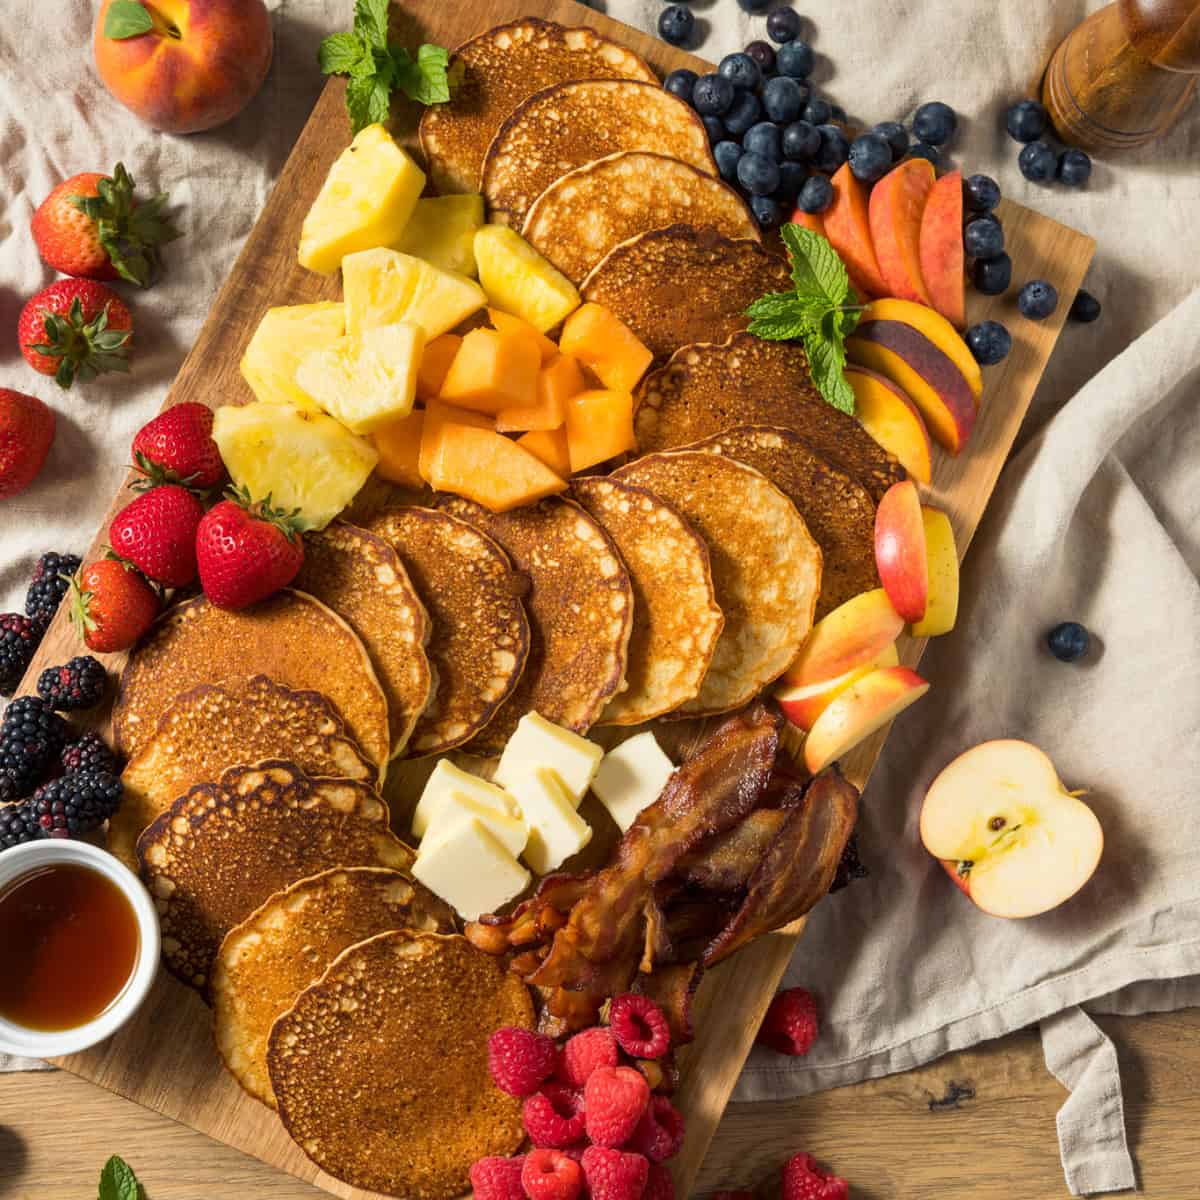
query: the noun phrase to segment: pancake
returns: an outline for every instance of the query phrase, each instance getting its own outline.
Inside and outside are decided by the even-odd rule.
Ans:
[[[370,521],[369,529],[390,544],[405,567],[430,617],[433,633],[427,650],[437,684],[408,744],[409,756],[438,754],[465,743],[484,729],[517,684],[529,654],[529,623],[520,597],[527,587],[495,540],[448,512],[418,507],[388,510]]]
[[[584,734],[599,718],[607,702],[619,691],[625,674],[634,603],[631,581],[615,547],[599,525],[577,505],[556,497],[496,515],[467,499],[448,497],[439,501],[439,508],[465,520],[495,539],[530,583],[525,602],[530,624],[529,656],[520,682],[483,732],[464,747],[470,754],[500,754],[521,717],[532,711],[575,732]]]
[[[755,240],[728,238],[714,231],[679,224],[637,235],[613,248],[595,267],[579,286],[584,299],[604,304],[626,323],[654,354],[657,361],[663,361],[682,346],[698,342],[720,342],[748,325],[744,310],[761,295],[793,287],[785,260],[768,252]]]
[[[811,629],[821,578],[821,552],[791,501],[758,470],[720,455],[682,451],[646,456],[618,470],[614,478],[643,487],[673,504],[708,545],[716,598],[726,620],[698,696],[675,710],[677,716],[707,716],[741,707],[788,668]]]
[[[587,78],[625,78],[650,83],[658,82],[651,68],[633,52],[585,27],[572,28],[531,17],[491,29],[458,47],[451,56],[450,70],[460,78],[449,102],[425,108],[419,127],[420,141],[434,186],[440,194],[479,191],[483,159],[499,127],[526,98],[551,85]]]
[[[333,704],[349,733],[383,777],[390,752],[387,701],[363,644],[345,621],[312,596],[286,588],[249,609],[235,612],[215,607],[203,595],[177,604],[165,612],[133,651],[123,672],[113,712],[113,729],[118,749],[127,758],[133,758],[152,737],[161,716],[177,696],[204,682],[238,690],[256,675],[264,675],[296,691],[317,691]]]
[[[759,228],[742,199],[729,185],[686,163],[659,154],[639,151],[619,154],[576,168],[547,187],[532,205],[521,232],[525,238],[574,283],[578,285],[611,249],[635,235],[679,223],[712,228],[730,238],[760,240]]]
[[[345,620],[363,643],[387,699],[392,757],[401,753],[429,699],[432,685],[430,666],[425,649],[430,630],[430,620],[398,556],[385,540],[353,525],[337,521],[324,530],[304,536],[305,557],[294,586],[320,600]]]
[[[804,349],[797,343],[768,341],[740,332],[723,343],[688,345],[679,350],[666,365],[646,376],[639,386],[634,428],[642,454],[685,446],[738,425],[770,425],[788,428],[801,436],[816,454],[860,484],[877,501],[893,482],[906,478],[903,468],[852,417],[830,406],[813,386]]]
[[[815,454],[800,436],[788,429],[766,426],[738,426],[692,445],[688,449],[727,455],[755,468],[773,482],[794,504],[822,552],[823,567],[816,613],[817,619],[860,592],[879,587],[874,548],[875,502],[862,486]]]
[[[143,832],[136,843],[141,875],[155,901],[162,928],[162,955],[167,968],[184,982],[203,991],[207,988],[210,966],[223,938],[271,895],[301,879],[338,866],[375,866],[406,871],[416,854],[389,831],[387,806],[370,787],[344,780],[311,780],[290,762],[272,761],[228,770],[217,783],[203,783],[178,799]]]
[[[584,80],[551,86],[529,97],[502,124],[487,151],[481,174],[481,187],[492,221],[521,228],[532,204],[552,183],[572,169],[619,152],[649,150],[686,162],[714,178],[717,174],[704,124],[690,106],[655,83],[620,80]]]
[[[310,776],[352,779],[374,787],[379,772],[347,734],[343,721],[326,698],[312,691],[294,691],[258,675],[237,691],[204,683],[177,697],[162,714],[152,737],[128,763],[121,777],[124,792],[121,807],[108,823],[107,848],[133,870],[137,871],[136,846],[137,836],[176,799],[198,784],[218,780],[228,767],[285,757]]]
[[[513,1154],[525,1138],[520,1101],[495,1088],[487,1069],[487,1040],[498,1027],[533,1025],[532,1003],[525,986],[493,957],[473,948],[465,938],[395,931],[378,935],[346,950],[272,1027],[268,1052],[270,1076],[284,1127],[306,1154],[327,1173],[353,1186],[413,1200],[448,1200],[469,1191],[468,1169],[479,1157]]]
[[[334,869],[296,883],[272,896],[225,936],[213,966],[212,991],[215,1040],[226,1066],[245,1090],[274,1109],[275,1105],[266,1062],[267,1039],[275,1019],[291,1007],[299,993],[320,978],[331,962],[346,948],[384,931],[403,928],[419,932],[454,932],[452,911],[420,885],[399,872],[379,868],[358,867]]]
[[[672,505],[642,488],[613,478],[587,477],[573,480],[572,494],[612,538],[630,574],[634,597],[633,622],[629,645],[626,688],[611,699],[600,717],[600,724],[633,725],[661,716],[697,696],[725,621],[716,602],[707,547]]]

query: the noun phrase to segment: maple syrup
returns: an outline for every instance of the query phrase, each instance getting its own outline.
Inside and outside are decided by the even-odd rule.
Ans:
[[[141,938],[135,910],[117,885],[104,875],[88,867],[72,863],[52,863],[21,876],[0,890],[0,1017],[38,1032],[55,1032],[80,1027],[100,1016],[124,990],[136,966]]]

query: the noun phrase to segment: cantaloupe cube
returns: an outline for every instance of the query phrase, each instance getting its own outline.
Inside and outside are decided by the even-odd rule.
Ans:
[[[497,415],[496,426],[498,432],[531,431],[548,431],[561,427],[565,420],[565,404],[569,398],[585,390],[587,386],[577,361],[569,356],[559,355],[549,364],[542,367],[537,378],[536,404],[528,407],[501,410]]]
[[[559,353],[558,348],[553,341],[524,320],[494,307],[489,307],[487,311],[490,322],[493,328],[500,332],[510,334],[521,334],[532,339],[538,348],[540,359],[543,366],[553,360]]]
[[[373,432],[370,438],[379,456],[375,471],[385,480],[405,487],[420,488],[424,482],[419,470],[419,459],[425,414],[422,409],[414,409],[410,414]]]
[[[418,462],[418,474],[425,482],[429,482],[431,463],[443,428],[449,424],[465,425],[490,430],[494,429],[494,420],[485,414],[435,401],[429,401],[425,406]]]
[[[536,457],[562,478],[569,478],[571,472],[569,450],[565,426],[558,429],[531,431],[517,439],[517,444]]]
[[[576,356],[599,378],[606,388],[618,391],[632,392],[653,359],[652,353],[621,320],[605,306],[589,301],[566,318],[559,343],[560,352]]]
[[[448,333],[440,336],[427,343],[417,371],[416,394],[419,400],[437,399],[449,368],[462,342],[462,336]]]
[[[491,305],[527,321],[542,333],[550,329],[580,305],[580,295],[572,283],[513,229],[503,225],[485,224],[476,232],[474,247],[480,282]]]
[[[446,424],[441,431],[430,467],[430,483],[437,490],[451,492],[471,499],[494,512],[501,512],[533,502],[565,489],[566,482],[514,441],[495,432],[464,425]]]
[[[535,403],[540,359],[535,345],[522,334],[510,335],[487,329],[475,329],[465,335],[451,364],[439,394],[439,399],[457,406],[493,414],[507,408],[528,407]]]
[[[566,427],[571,472],[575,473],[636,448],[633,425],[633,400],[630,392],[613,390],[584,391],[566,401]]]

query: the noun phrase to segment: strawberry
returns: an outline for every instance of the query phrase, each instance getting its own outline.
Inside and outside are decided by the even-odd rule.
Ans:
[[[253,502],[245,490],[230,492],[230,497],[214,506],[201,520],[196,539],[196,551],[201,584],[210,601],[217,607],[240,610],[269,596],[292,581],[304,562],[303,546],[295,516],[270,507],[270,500]]]
[[[167,484],[152,488],[138,496],[118,512],[109,525],[109,540],[114,552],[121,558],[133,564],[152,581],[167,587],[181,587],[193,581],[197,575],[196,536],[204,510],[198,498],[184,486]]]
[[[32,483],[42,467],[54,438],[56,422],[53,411],[37,398],[11,389],[0,388],[0,499],[16,494]]]
[[[213,420],[213,411],[201,403],[188,402],[174,405],[144,425],[134,438],[131,449],[134,466],[147,480],[140,486],[177,483],[199,490],[210,488],[223,478],[225,471],[218,447],[211,435]]]
[[[65,275],[101,280],[123,279],[147,287],[160,265],[159,246],[182,236],[162,214],[168,198],[163,194],[141,203],[134,196],[135,182],[120,162],[109,177],[92,171],[78,174],[59,184],[36,210],[30,227],[41,258],[53,269]]]
[[[129,344],[133,329],[131,313],[118,295],[101,283],[83,279],[65,279],[50,285],[28,301],[21,312],[18,325],[18,338],[21,351],[27,362],[42,374],[53,375],[60,387],[69,388],[76,379],[86,381],[105,371],[129,372]]]
[[[72,581],[70,595],[70,615],[88,648],[98,653],[109,653],[129,649],[151,625],[158,613],[160,605],[159,596],[142,575],[129,565],[114,559],[100,559],[86,566]]]

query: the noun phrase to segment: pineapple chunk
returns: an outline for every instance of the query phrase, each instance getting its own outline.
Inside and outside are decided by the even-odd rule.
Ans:
[[[380,248],[349,255],[343,263],[343,285],[347,334],[354,337],[366,329],[406,320],[420,324],[429,340],[436,338],[485,305],[487,299],[478,284],[462,275],[443,270],[413,256],[389,249]]]
[[[215,413],[212,435],[233,481],[257,500],[270,496],[274,506],[286,510],[299,510],[299,520],[305,529],[322,529],[350,503],[377,464],[377,453],[369,442],[349,432],[342,424],[324,413],[301,410],[289,405],[257,403],[240,406],[222,406]]]
[[[246,348],[239,370],[259,401],[280,404],[290,403],[302,409],[317,410],[320,405],[295,382],[295,374],[301,360],[308,352],[333,345],[344,333],[344,305],[337,302],[322,302],[312,304],[271,308],[264,315]]]
[[[542,334],[554,327],[581,304],[581,297],[571,282],[510,227],[490,224],[482,227],[475,235],[474,250],[481,284],[491,305],[524,320]]]
[[[474,251],[474,235],[483,222],[484,210],[482,195],[460,195],[420,198],[400,239],[395,246],[397,250],[423,259],[437,267],[475,278],[477,273]]]
[[[358,338],[344,337],[332,346],[306,355],[297,370],[296,381],[326,411],[355,433],[367,434],[408,415],[413,406],[418,368],[425,345],[424,331],[418,324],[405,321],[364,331]]]
[[[299,262],[303,266],[325,276],[335,273],[345,255],[374,247],[395,244],[402,235],[425,184],[425,174],[379,123],[362,129],[349,146],[333,164],[303,224],[299,248]]]

